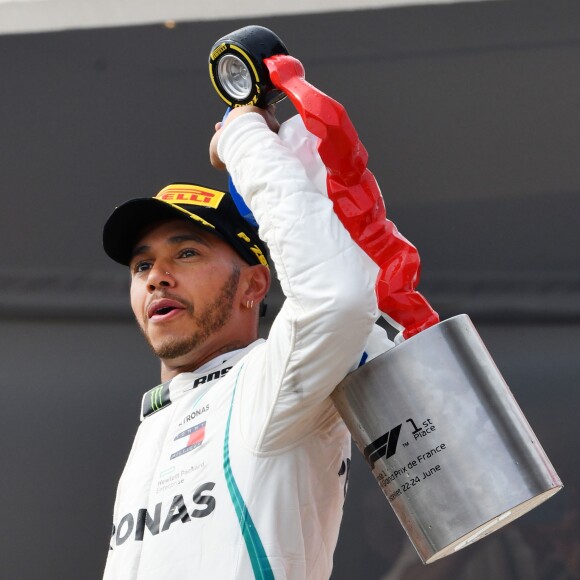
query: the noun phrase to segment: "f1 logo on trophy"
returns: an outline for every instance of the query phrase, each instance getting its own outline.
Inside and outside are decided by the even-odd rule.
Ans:
[[[385,318],[399,331],[395,347],[365,364],[345,378],[331,397],[423,563],[430,563],[463,548],[526,513],[559,491],[563,485],[468,316],[464,314],[440,322],[437,314],[417,289],[420,262],[417,250],[388,219],[380,190],[372,173],[367,168],[368,155],[343,106],[305,81],[303,64],[289,54],[283,43],[271,30],[257,26],[247,26],[221,38],[212,47],[209,59],[210,76],[217,93],[230,107],[248,104],[264,107],[288,97],[299,113],[300,127],[288,120],[290,138],[302,129],[315,144],[316,156],[305,153],[303,162],[313,181],[333,202],[336,213],[357,244],[368,254],[377,273],[376,291],[379,308]]]

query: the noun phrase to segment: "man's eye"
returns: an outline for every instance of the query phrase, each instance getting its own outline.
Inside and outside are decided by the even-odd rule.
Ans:
[[[143,261],[135,264],[133,271],[135,273],[141,273],[146,271],[150,269],[151,268],[151,264],[152,263]]]
[[[199,254],[200,253],[193,249],[189,248],[182,250],[179,254],[180,259],[181,258],[188,258],[193,257],[199,255]]]

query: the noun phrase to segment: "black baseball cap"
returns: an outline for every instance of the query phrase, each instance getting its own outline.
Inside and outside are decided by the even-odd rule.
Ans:
[[[229,193],[189,183],[174,183],[163,188],[155,197],[134,199],[126,202],[115,209],[105,224],[103,234],[103,245],[107,255],[120,264],[129,265],[134,248],[144,228],[158,221],[180,218],[193,220],[196,225],[217,235],[225,241],[249,264],[262,264],[269,267],[267,248],[258,235],[257,230],[242,217]]]

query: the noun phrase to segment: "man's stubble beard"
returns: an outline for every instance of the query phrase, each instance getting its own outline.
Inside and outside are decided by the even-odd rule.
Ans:
[[[157,347],[153,345],[145,330],[140,327],[147,342],[157,357],[168,360],[176,359],[187,354],[202,344],[213,334],[221,329],[230,319],[233,309],[233,300],[238,287],[240,276],[240,267],[234,263],[232,273],[222,287],[217,297],[198,314],[195,314],[192,304],[187,304],[187,313],[192,318],[192,322],[197,328],[190,336],[182,337],[168,337]]]

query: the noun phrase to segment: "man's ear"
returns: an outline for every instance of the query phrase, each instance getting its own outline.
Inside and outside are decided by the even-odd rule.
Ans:
[[[268,267],[260,264],[260,265],[251,266],[252,274],[250,289],[255,293],[254,300],[258,302],[264,299],[270,287],[271,281],[271,275]]]
[[[244,306],[248,303],[257,304],[263,300],[270,287],[271,280],[269,268],[263,265],[255,265],[246,268],[243,270],[244,280],[244,291],[241,298]]]

